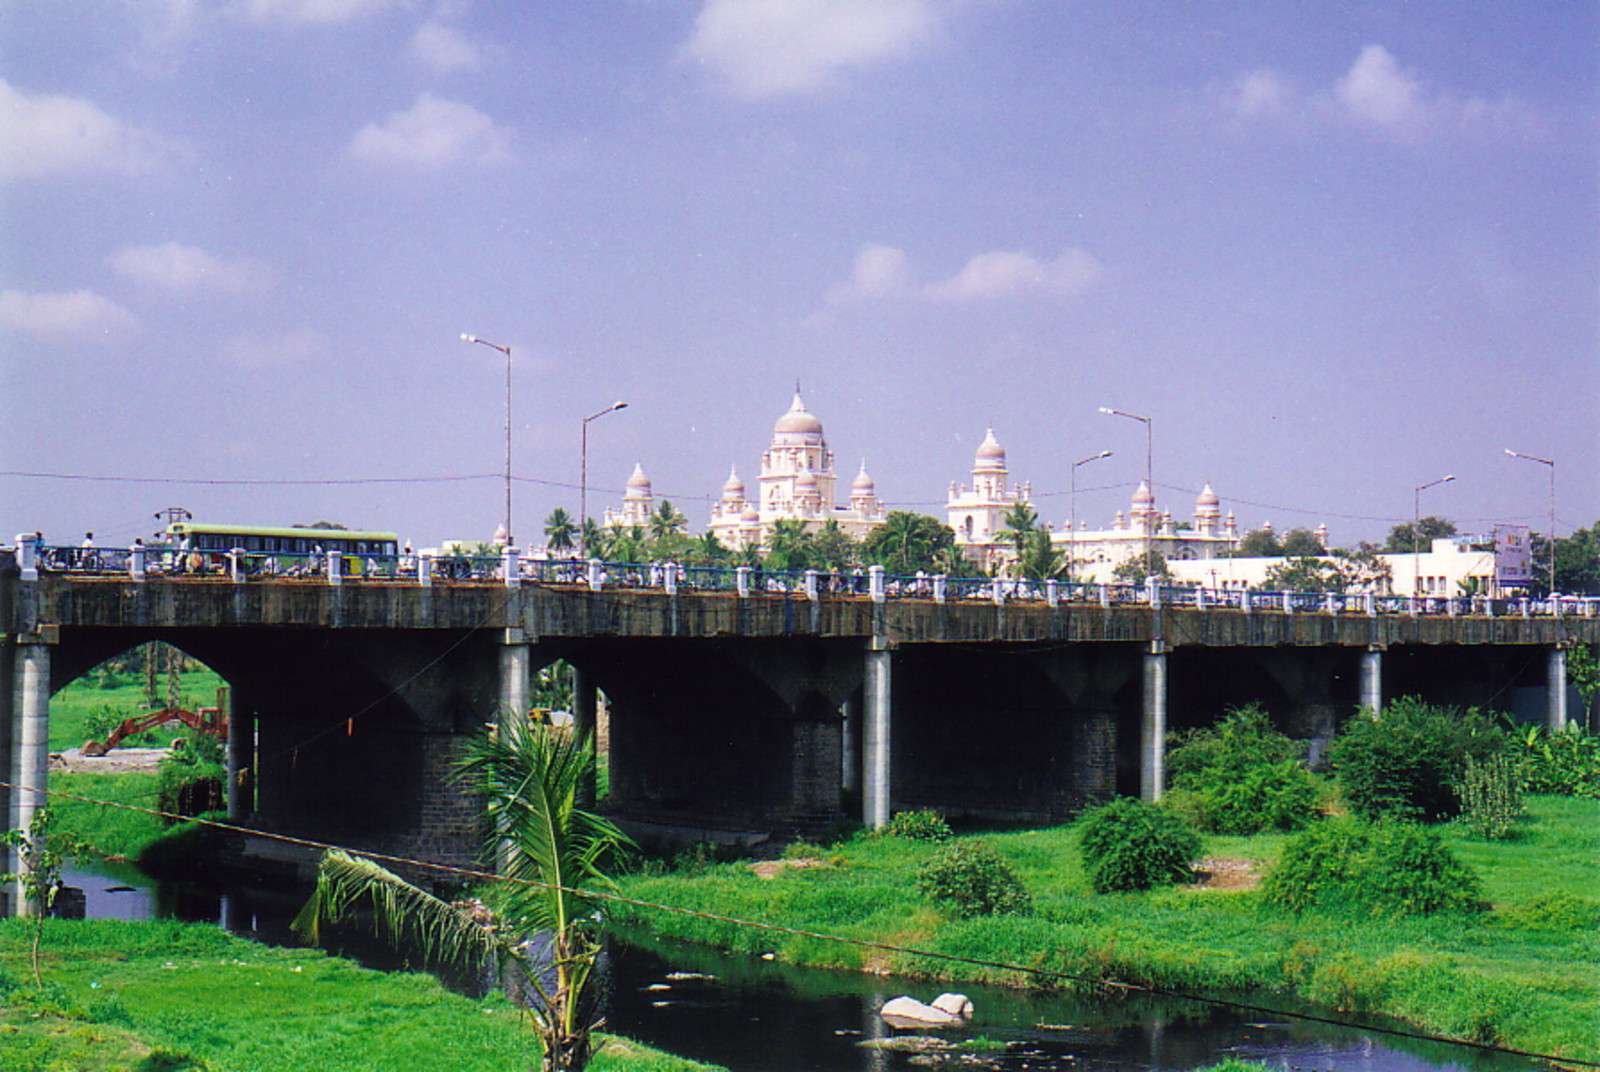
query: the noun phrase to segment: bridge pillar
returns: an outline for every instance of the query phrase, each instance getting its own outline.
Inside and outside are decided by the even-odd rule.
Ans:
[[[51,645],[42,635],[20,637],[14,655],[15,698],[13,715],[10,779],[14,786],[9,812],[9,828],[28,832],[35,815],[47,805],[48,738],[51,691]],[[20,883],[12,891],[12,902],[17,915],[27,915],[32,909],[32,902],[25,900]],[[19,854],[13,854],[10,870],[20,874],[27,870],[27,861]]]
[[[499,654],[499,692],[496,716],[498,720],[506,720],[527,715],[531,707],[532,684],[531,649],[522,628],[508,628],[504,632]]]
[[[1566,728],[1568,721],[1567,698],[1567,653],[1565,648],[1558,645],[1550,649],[1547,661],[1547,689],[1546,722],[1549,731],[1556,732]]]
[[[1358,702],[1360,708],[1376,714],[1382,709],[1382,671],[1383,653],[1381,648],[1371,647],[1362,653],[1360,668],[1359,697]]]
[[[596,737],[598,702],[597,688],[590,673],[575,665],[573,669],[573,728],[575,733],[588,737],[593,743]],[[581,808],[591,809],[595,806],[597,795],[597,780],[595,768],[590,766],[578,788],[578,803]]]
[[[1145,655],[1143,673],[1143,716],[1141,724],[1140,757],[1140,794],[1142,799],[1152,802],[1160,800],[1163,792],[1164,774],[1164,754],[1167,718],[1167,698],[1168,658],[1166,646],[1157,641]]]
[[[892,651],[886,639],[874,637],[871,641],[865,657],[863,749],[864,753],[863,792],[863,821],[868,828],[876,829],[886,826],[891,816],[892,771],[891,766],[891,677]]]
[[[862,700],[853,694],[842,704],[841,711],[843,720],[841,745],[842,779],[841,788],[853,797],[858,797],[862,787],[862,774],[860,742]]]
[[[223,713],[228,729],[226,752],[226,777],[225,794],[227,814],[230,821],[237,822],[248,818],[253,809],[254,794],[250,786],[254,778],[256,722],[254,712],[236,700],[232,688],[228,689],[228,707]]]

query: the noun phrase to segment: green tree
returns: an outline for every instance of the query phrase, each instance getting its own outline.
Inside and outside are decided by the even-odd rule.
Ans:
[[[1020,575],[1027,580],[1042,581],[1058,577],[1065,570],[1065,555],[1054,547],[1048,528],[1040,528],[1030,533],[1021,551],[1018,563]]]
[[[862,544],[862,556],[867,562],[882,565],[890,575],[912,576],[919,571],[938,574],[942,553],[955,547],[955,534],[951,528],[934,518],[906,511],[891,511],[886,517],[884,523],[869,534]]]
[[[813,537],[805,522],[798,519],[781,519],[775,523],[768,538],[765,565],[775,571],[802,571],[814,567]]]
[[[1036,510],[1030,503],[1019,501],[1014,503],[1003,519],[1001,528],[997,535],[1000,541],[1011,545],[1017,559],[1021,559],[1038,526],[1038,515]]]
[[[1282,541],[1282,554],[1286,557],[1303,557],[1320,556],[1327,553],[1322,541],[1313,531],[1302,528],[1294,528],[1285,534]]]
[[[574,550],[578,529],[572,518],[564,508],[557,506],[546,519],[543,530],[547,540],[547,545],[550,550],[559,553],[569,553]]]
[[[1555,544],[1555,592],[1567,595],[1600,595],[1600,520],[1588,529],[1578,528],[1569,537],[1557,537]],[[1542,596],[1550,593],[1550,544],[1545,534],[1533,534],[1529,541],[1533,578],[1533,595]]]
[[[1385,540],[1383,551],[1390,553],[1402,553],[1425,552],[1430,550],[1432,539],[1454,536],[1458,533],[1455,522],[1432,515],[1421,518],[1417,523],[1406,523],[1394,526]]]
[[[1172,580],[1172,574],[1165,558],[1159,551],[1151,551],[1148,558],[1142,553],[1119,564],[1113,571],[1113,576],[1118,583],[1137,585],[1143,585],[1149,580],[1153,578],[1163,582]]]
[[[530,1012],[544,1048],[541,1067],[546,1072],[581,1072],[593,1054],[592,1034],[598,1018],[594,978],[601,945],[598,905],[592,894],[612,886],[604,869],[630,842],[613,823],[577,808],[577,790],[592,759],[587,738],[516,719],[502,725],[499,735],[477,738],[460,773],[485,800],[501,879],[484,896],[489,919],[429,894],[369,860],[332,849],[323,855],[315,891],[295,921],[295,927],[316,942],[324,924],[336,922],[358,905],[372,907],[378,930],[393,942],[415,941],[442,958],[467,963],[490,957],[505,972],[519,973],[531,991]]]
[[[605,557],[606,543],[605,535],[597,521],[592,518],[584,518],[579,528],[581,535],[581,549],[586,557]]]
[[[660,506],[649,517],[649,528],[651,537],[659,541],[680,533],[687,527],[687,517],[667,500],[663,500]]]
[[[839,524],[836,519],[829,519],[813,536],[811,547],[815,568],[833,572],[844,572],[860,564],[860,545]]]
[[[17,885],[32,921],[30,943],[32,973],[36,987],[43,987],[40,958],[44,918],[49,916],[62,885],[62,871],[66,862],[87,852],[89,847],[74,835],[54,830],[55,818],[50,808],[42,808],[34,813],[28,830],[13,829],[0,836],[0,846],[16,848],[24,866],[18,871],[0,875],[0,881]]]
[[[1248,558],[1253,557],[1283,557],[1284,548],[1276,533],[1269,527],[1248,532],[1233,553],[1234,557]]]
[[[714,533],[708,531],[691,540],[685,551],[685,558],[688,564],[705,566],[726,563],[732,556],[731,550],[724,545]]]
[[[1261,588],[1267,591],[1308,592],[1344,592],[1349,584],[1349,579],[1336,561],[1330,558],[1305,556],[1285,559],[1268,570]]]

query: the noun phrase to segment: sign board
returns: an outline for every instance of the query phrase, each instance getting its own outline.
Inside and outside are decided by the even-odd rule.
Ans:
[[[1493,529],[1496,583],[1502,588],[1526,586],[1533,581],[1530,530],[1525,526],[1497,525]]]

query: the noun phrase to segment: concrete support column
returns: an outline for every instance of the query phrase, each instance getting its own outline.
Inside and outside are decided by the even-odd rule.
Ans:
[[[532,705],[531,646],[520,628],[507,628],[504,632],[500,654],[499,691],[496,716],[498,721],[526,717]]]
[[[1550,649],[1547,662],[1547,689],[1546,722],[1549,731],[1556,732],[1565,729],[1568,723],[1566,649],[1556,645]]]
[[[597,692],[591,676],[583,670],[575,666],[573,670],[573,727],[575,732],[590,739],[593,749],[597,725]],[[579,786],[578,799],[579,806],[591,810],[595,805],[597,797],[597,779],[594,767],[590,766]]]
[[[253,712],[243,711],[243,705],[234,702],[233,690],[229,688],[226,695],[226,705],[221,713],[226,722],[228,735],[225,755],[226,775],[225,789],[227,816],[230,821],[239,822],[247,818],[252,809],[253,794],[249,786],[253,777],[255,724]]]
[[[1162,797],[1164,778],[1164,752],[1167,717],[1167,694],[1168,676],[1167,655],[1164,645],[1153,645],[1151,650],[1145,654],[1143,672],[1143,716],[1141,724],[1140,759],[1140,793],[1142,799],[1153,803]]]
[[[865,723],[863,728],[864,760],[863,785],[863,821],[870,829],[885,827],[891,816],[892,769],[891,764],[891,669],[892,651],[882,638],[874,638],[866,654],[864,691]]]
[[[47,805],[48,750],[51,656],[50,646],[35,637],[23,637],[17,646],[14,658],[16,689],[12,745],[11,780],[15,786],[10,809],[10,828],[28,832],[36,814]],[[20,884],[12,891],[12,902],[18,915],[28,914],[32,906],[23,899]],[[26,861],[18,856],[13,863],[13,870],[20,873],[27,869]]]
[[[861,721],[862,702],[852,695],[843,705],[841,711],[843,720],[841,748],[842,756],[842,790],[857,797],[862,789],[862,761],[860,743],[862,730]]]
[[[1370,648],[1361,655],[1358,707],[1376,713],[1382,710],[1382,650],[1375,648]]]

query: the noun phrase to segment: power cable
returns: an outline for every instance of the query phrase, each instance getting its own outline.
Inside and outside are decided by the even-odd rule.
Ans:
[[[481,881],[512,884],[567,893],[581,898],[767,932],[891,953],[1135,993],[1149,994],[1243,1012],[1281,1017],[1400,1038],[1600,1070],[1600,1061],[1591,1061],[1507,1047],[1491,1043],[1451,1038],[1379,1024],[1363,1024],[1341,1019],[1194,993],[1151,984],[1130,983],[1094,976],[978,958],[837,935],[653,902],[601,890],[583,890],[530,879],[521,879],[479,870],[387,854],[366,852],[324,842],[118,802],[107,801],[59,791],[51,792],[0,781],[0,787],[34,792],[46,797],[55,796],[97,806],[117,808],[175,821],[190,822],[230,832],[270,839],[325,851],[335,850],[377,861],[442,872]]]

